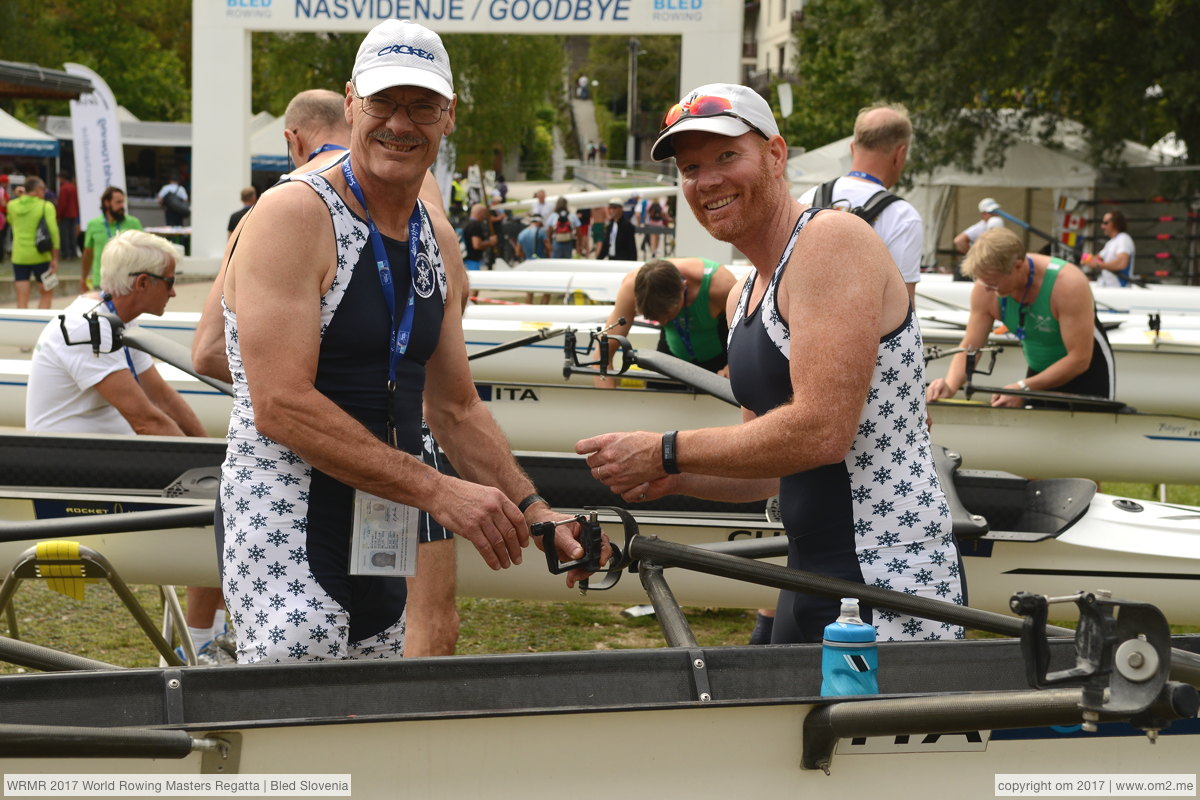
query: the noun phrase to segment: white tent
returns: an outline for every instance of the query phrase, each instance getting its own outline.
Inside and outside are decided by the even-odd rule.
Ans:
[[[255,115],[250,122],[250,151],[252,155],[252,171],[272,171],[282,173],[287,172],[287,149],[284,137],[284,117],[276,117],[264,111]]]
[[[42,157],[56,157],[59,152],[59,143],[55,138],[26,125],[0,109],[0,155],[11,156]]]
[[[921,212],[925,230],[925,251],[922,264],[934,264],[943,229],[949,220],[957,197],[961,196],[962,211],[953,216],[974,222],[974,204],[984,196],[995,196],[1002,206],[1019,218],[1034,220],[1050,214],[1056,204],[1051,196],[1055,193],[1088,194],[1097,182],[1100,172],[1083,161],[1084,143],[1082,125],[1062,121],[1055,137],[1058,146],[1050,147],[1029,139],[1016,142],[1007,151],[1004,166],[972,172],[952,167],[937,168],[930,174],[915,175],[913,188],[901,194]],[[796,197],[814,185],[847,173],[850,168],[850,136],[789,159],[788,172]],[[1124,163],[1131,166],[1143,166],[1158,163],[1157,157],[1147,147],[1127,141],[1121,155]],[[1052,228],[1044,222],[1034,221],[1036,227]],[[955,191],[964,187],[975,189],[967,192]]]

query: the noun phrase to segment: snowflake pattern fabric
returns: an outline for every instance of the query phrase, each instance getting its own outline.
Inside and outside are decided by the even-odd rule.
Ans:
[[[952,533],[949,510],[935,471],[926,419],[922,343],[915,315],[910,311],[903,325],[879,343],[875,367],[855,438],[844,461],[848,483],[855,551],[863,579],[868,585],[960,604],[965,603],[959,553]],[[875,608],[874,621],[880,640],[929,640],[963,637],[963,628]],[[776,306],[777,287],[801,229],[817,210],[804,212],[762,298],[760,321],[771,342],[786,360],[790,358],[788,330]],[[730,327],[730,341],[745,317],[756,274],[751,271]]]
[[[310,568],[307,532],[312,470],[294,451],[258,433],[241,357],[236,314],[225,306],[226,350],[235,390],[229,428],[227,455],[222,467],[220,505],[224,535],[222,588],[238,637],[239,663],[399,657],[404,651],[405,616],[362,641],[349,641],[350,614],[318,583]],[[322,339],[332,321],[369,237],[366,225],[348,210],[341,198],[323,177],[314,174],[295,177],[312,188],[330,209],[336,246],[337,271],[331,285],[320,301]],[[443,300],[446,295],[446,275],[424,207],[421,243],[432,265]]]

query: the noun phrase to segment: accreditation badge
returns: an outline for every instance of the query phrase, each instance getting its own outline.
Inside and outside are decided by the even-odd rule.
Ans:
[[[419,509],[356,490],[355,495],[349,574],[391,577],[406,577],[415,575],[418,546]]]

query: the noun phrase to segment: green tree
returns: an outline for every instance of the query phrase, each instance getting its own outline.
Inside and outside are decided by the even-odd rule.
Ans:
[[[679,99],[680,37],[664,36],[637,36],[639,49],[637,82],[638,108],[635,117],[636,135],[643,140],[657,135],[663,115]],[[585,74],[596,81],[594,99],[595,105],[606,107],[613,117],[599,115],[601,119],[613,119],[612,130],[601,130],[600,135],[609,144],[609,159],[623,159],[626,142],[630,38],[623,36],[590,36]]]
[[[798,32],[799,56],[794,72],[799,76],[799,84],[794,92],[794,112],[787,120],[780,123],[790,145],[813,149],[849,135],[858,109],[876,99],[859,74],[857,58],[858,31],[870,13],[873,0],[810,0],[804,7],[804,22]],[[772,92],[772,103],[777,93]]]
[[[1150,144],[1171,129],[1191,146],[1193,162],[1200,145],[1200,66],[1190,42],[1200,25],[1200,0],[1059,0],[1053,3],[1032,3],[1021,0],[926,0],[917,4],[903,0],[813,0],[806,5],[801,41],[801,71],[835,83],[825,101],[852,113],[863,97],[903,102],[910,108],[921,139],[912,164],[918,169],[953,163],[965,168],[976,167],[981,157],[986,166],[1002,164],[1004,148],[1018,134],[1034,133],[1049,141],[1059,120],[1070,119],[1085,125],[1093,164],[1111,163],[1123,138]],[[818,63],[812,68],[803,66],[810,56]]]
[[[476,161],[490,169],[494,151],[518,148],[523,156],[538,149],[548,130],[539,133],[540,110],[554,107],[554,99],[562,96],[564,52],[559,37],[468,34],[448,34],[442,38],[450,54],[458,102],[453,140],[460,164]],[[254,108],[281,115],[292,96],[305,89],[322,87],[341,92],[350,76],[362,34],[322,33],[259,33],[254,35],[252,104]]]
[[[129,0],[121,4],[73,0],[5,0],[2,47],[5,59],[39,64],[46,67],[60,69],[65,62],[78,62],[94,70],[109,84],[118,102],[140,118],[151,120],[184,121],[190,117],[190,74],[191,0]],[[41,114],[67,114],[67,101],[24,101],[14,104],[17,114],[31,121]]]
[[[550,118],[560,120],[565,81],[565,51],[562,37],[489,34],[448,34],[443,39],[451,56],[459,101],[454,138],[460,164],[474,158],[486,169],[491,165],[493,152],[519,148],[522,155],[531,154],[538,138],[538,121],[548,118],[542,112],[548,108],[557,112]]]

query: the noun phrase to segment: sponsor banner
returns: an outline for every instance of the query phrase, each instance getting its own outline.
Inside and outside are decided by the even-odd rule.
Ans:
[[[115,186],[127,191],[122,148],[116,101],[111,90],[102,78],[86,66],[67,62],[63,68],[70,74],[82,76],[91,80],[94,90],[70,102],[76,182],[78,190],[81,221],[85,222],[100,214],[100,197],[106,187]]]
[[[692,25],[709,26],[729,16],[715,6],[715,0],[208,0],[210,11],[217,11],[229,22],[242,23],[255,28],[284,25],[288,30],[327,30],[330,24],[344,23],[370,26],[387,19],[407,19],[436,28],[440,32],[479,30],[471,25],[500,25],[496,32],[523,30],[504,28],[505,23],[524,26],[540,23],[550,26],[545,33],[564,31],[563,26],[609,24],[657,25],[669,30],[678,30]]]

